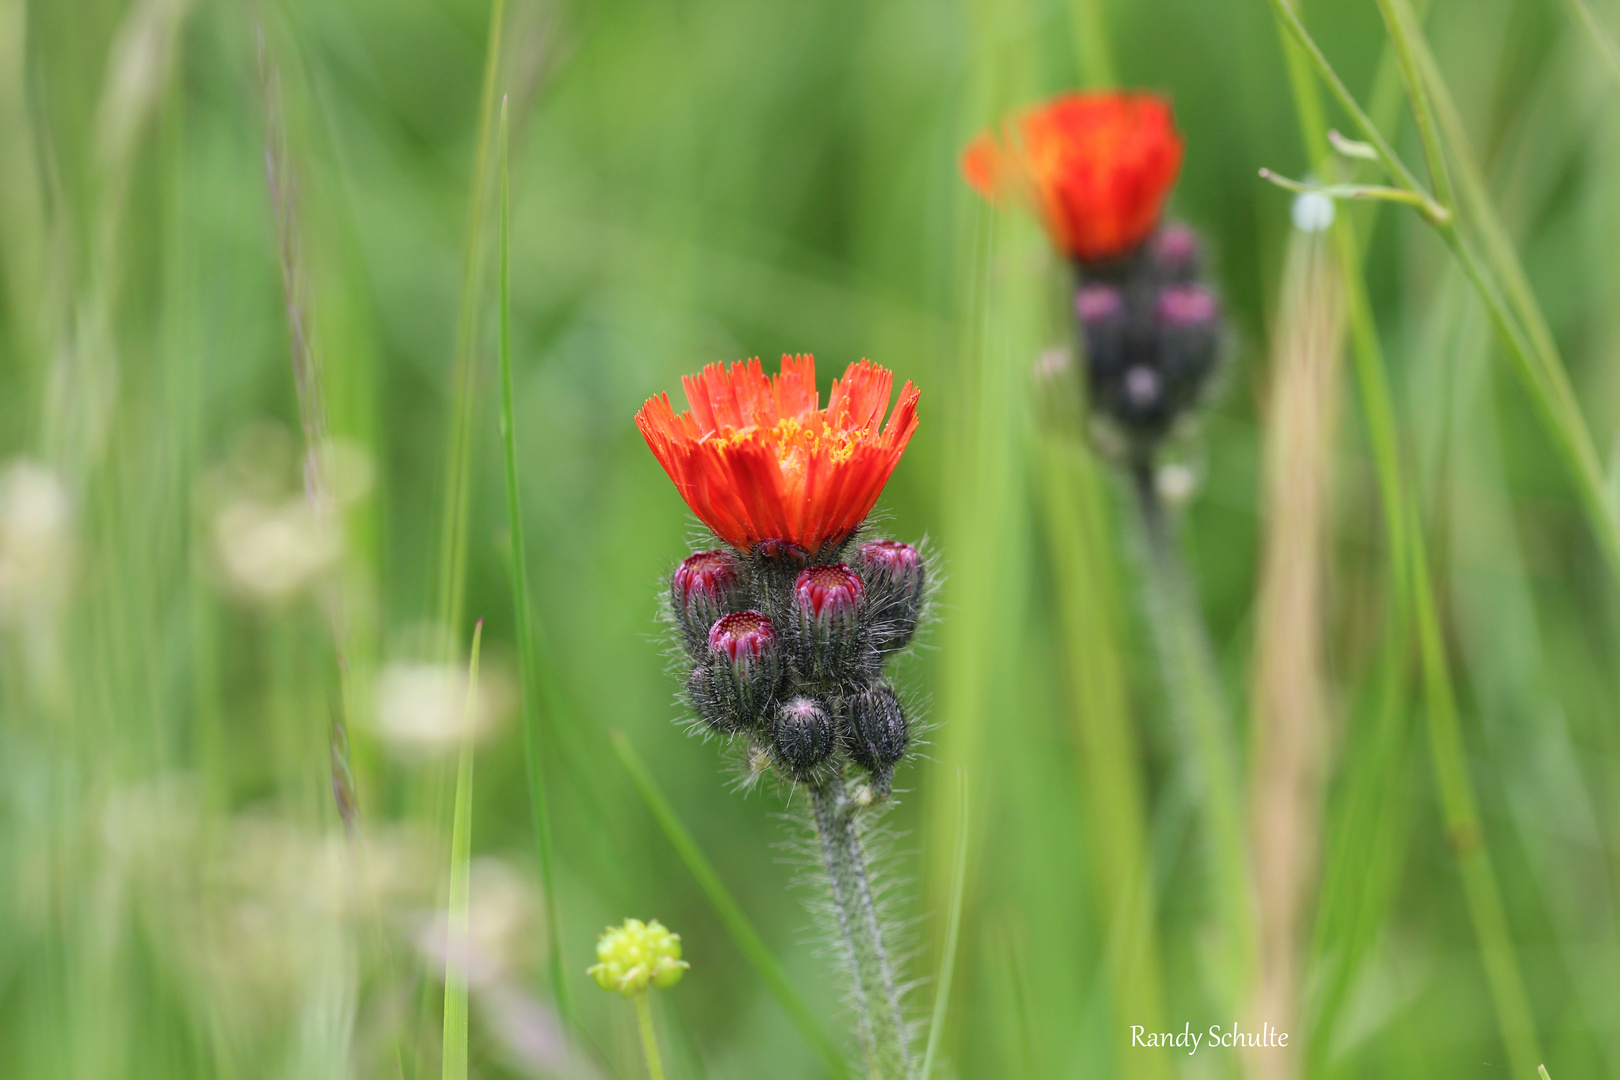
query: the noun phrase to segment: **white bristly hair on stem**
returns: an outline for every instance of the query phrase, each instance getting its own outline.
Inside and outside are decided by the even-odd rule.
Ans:
[[[897,981],[893,956],[885,944],[857,820],[860,803],[847,792],[842,775],[836,775],[810,790],[814,822],[829,883],[839,943],[852,980],[852,1003],[857,1015],[860,1040],[871,1080],[915,1080],[917,1072],[902,1007],[902,985]]]

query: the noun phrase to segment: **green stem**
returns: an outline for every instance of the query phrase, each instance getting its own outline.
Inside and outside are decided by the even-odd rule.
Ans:
[[[643,990],[635,995],[633,999],[637,1013],[643,1048],[651,1080],[665,1080],[665,1075],[658,1046],[647,992]]]
[[[868,870],[857,827],[855,804],[847,797],[842,776],[838,776],[811,789],[813,815],[830,884],[839,937],[852,980],[852,996],[870,1080],[914,1080],[916,1075],[893,964],[883,941],[881,927],[872,896]]]
[[[1483,835],[1470,776],[1437,613],[1434,608],[1427,564],[1420,544],[1413,547],[1413,567],[1419,647],[1425,676],[1429,739],[1448,837],[1459,865],[1465,895],[1513,1074],[1528,1076],[1531,1062],[1541,1055],[1529,1000],[1525,991],[1495,873]]]

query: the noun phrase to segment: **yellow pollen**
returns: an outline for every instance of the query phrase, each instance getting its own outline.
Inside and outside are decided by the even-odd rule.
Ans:
[[[807,424],[799,418],[785,418],[768,428],[750,427],[718,432],[710,437],[717,448],[723,451],[748,443],[762,444],[773,450],[783,471],[793,474],[802,471],[810,460],[817,456],[824,456],[834,464],[840,464],[848,459],[863,440],[863,433],[859,430],[829,428],[818,414]]]

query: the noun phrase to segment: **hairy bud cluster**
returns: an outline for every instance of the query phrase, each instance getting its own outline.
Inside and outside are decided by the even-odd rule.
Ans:
[[[929,577],[927,561],[913,545],[887,540],[831,546],[814,559],[801,547],[783,540],[765,540],[745,556],[726,548],[691,554],[672,575],[669,604],[689,666],[687,696],[703,723],[718,734],[749,739],[751,766],[773,769],[788,779],[816,784],[851,763],[868,774],[878,795],[889,792],[893,771],[910,746],[909,724],[901,701],[883,674],[887,659],[911,643],[925,606]]]
[[[1201,244],[1191,228],[1178,222],[1162,227],[1130,255],[1110,263],[1077,263],[1080,281],[1075,297],[1075,309],[1087,355],[1089,395],[1092,408],[1114,421],[1138,449],[1151,449],[1201,401],[1217,363],[1222,332],[1220,306],[1213,292],[1201,282]]]

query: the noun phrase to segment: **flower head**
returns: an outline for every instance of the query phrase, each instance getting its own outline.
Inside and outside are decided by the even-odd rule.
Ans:
[[[669,931],[656,920],[646,922],[631,917],[621,927],[608,927],[600,937],[596,949],[598,963],[587,969],[600,987],[630,997],[645,991],[649,985],[658,989],[668,989],[677,983],[690,965],[681,958],[680,936]]]
[[[1169,104],[1158,96],[1142,93],[1069,93],[1011,119],[1001,137],[984,132],[964,152],[961,165],[968,183],[991,201],[1011,195],[1029,203],[1039,212],[1055,245],[1084,262],[1103,262],[1130,253],[1155,229],[1165,199],[1178,174],[1183,154],[1183,141],[1175,129]]]
[[[917,426],[918,390],[907,381],[886,426],[883,419],[891,397],[892,373],[865,360],[851,366],[833,385],[827,408],[820,408],[811,356],[783,356],[780,374],[767,378],[757,358],[729,366],[714,364],[682,380],[691,411],[675,414],[666,394],[648,400],[636,417],[637,427],[691,509],[725,542],[746,553],[763,540],[784,541],[815,554],[824,544],[845,540],[870,512]]]

